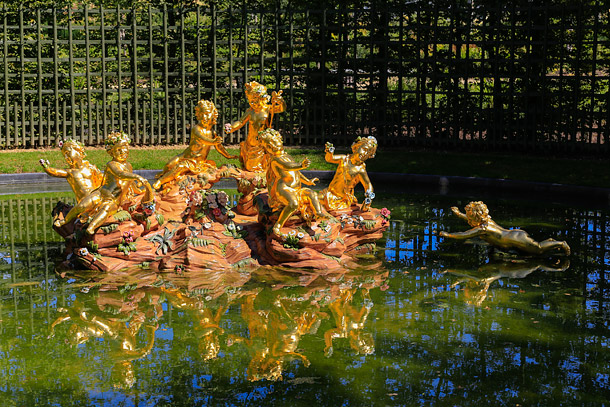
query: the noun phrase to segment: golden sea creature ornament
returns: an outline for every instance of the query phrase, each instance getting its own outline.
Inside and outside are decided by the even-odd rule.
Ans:
[[[60,227],[74,220],[83,213],[88,213],[91,218],[86,229],[87,234],[92,234],[111,216],[118,212],[130,192],[142,192],[134,188],[134,183],[138,186],[143,186],[146,190],[141,204],[146,208],[154,208],[154,191],[146,179],[134,173],[131,164],[127,162],[129,151],[130,138],[124,133],[114,132],[109,134],[105,142],[106,151],[113,159],[107,163],[101,187],[87,195],[70,210],[63,220],[59,219],[55,221],[55,226]]]
[[[377,145],[377,141],[374,137],[371,136],[367,137],[358,137],[352,145],[352,154],[334,154],[335,149],[332,144],[326,142],[325,151],[325,158],[328,163],[339,164],[329,187],[320,192],[320,198],[322,203],[327,210],[338,210],[347,209],[353,204],[358,202],[354,194],[354,190],[355,186],[361,183],[365,190],[365,199],[361,209],[364,211],[368,210],[375,196],[373,191],[373,187],[367,174],[365,161],[375,156]]]
[[[102,172],[94,165],[85,159],[86,156],[83,144],[73,139],[68,139],[64,141],[60,141],[60,148],[65,160],[69,167],[68,169],[58,169],[49,166],[48,160],[41,159],[40,163],[46,173],[51,176],[65,178],[71,187],[75,195],[77,202],[89,194],[100,186],[103,178]]]
[[[269,197],[269,206],[274,210],[281,210],[279,217],[273,228],[274,233],[279,236],[280,230],[284,224],[296,211],[300,211],[301,216],[305,221],[310,221],[314,218],[325,218],[329,217],[320,204],[317,194],[311,189],[302,187],[302,184],[313,186],[318,179],[309,179],[300,172],[310,166],[310,160],[306,158],[300,163],[294,161],[284,150],[282,137],[278,131],[272,129],[268,129],[259,133],[260,142],[268,156],[268,168],[266,174]]]
[[[465,208],[466,213],[461,213],[457,207],[451,208],[455,215],[468,222],[472,229],[464,232],[449,233],[444,231],[439,232],[439,236],[458,240],[464,240],[477,237],[492,245],[501,249],[508,250],[513,249],[529,255],[570,254],[570,248],[567,242],[550,239],[538,242],[529,236],[527,232],[519,229],[506,229],[497,224],[492,220],[487,207],[482,201],[475,201],[469,203]]]
[[[240,161],[244,170],[255,172],[265,172],[266,168],[265,157],[265,153],[259,141],[258,136],[259,132],[272,127],[274,114],[284,112],[286,108],[286,103],[283,98],[281,90],[272,92],[271,97],[267,93],[267,88],[263,85],[255,81],[245,84],[245,93],[250,106],[240,120],[225,125],[225,132],[228,134],[235,132],[247,124],[249,124],[245,141],[240,143]]]
[[[196,175],[216,166],[215,162],[207,159],[210,150],[213,146],[223,157],[230,159],[235,159],[239,156],[234,156],[228,153],[223,144],[223,138],[217,134],[212,128],[217,122],[218,112],[213,102],[208,100],[200,100],[195,109],[196,118],[199,122],[192,128],[190,136],[190,144],[184,151],[173,158],[165,165],[161,173],[156,176],[158,179],[153,185],[154,189],[160,189],[163,185],[174,181],[179,182],[185,175],[190,174]]]

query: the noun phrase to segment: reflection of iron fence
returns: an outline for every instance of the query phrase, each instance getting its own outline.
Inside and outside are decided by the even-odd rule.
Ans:
[[[262,81],[271,89],[283,88],[290,109],[276,118],[288,144],[350,143],[356,135],[373,134],[383,143],[445,148],[463,147],[501,151],[508,149],[565,152],[606,153],[608,148],[610,46],[609,14],[603,5],[474,6],[450,1],[447,7],[419,2],[388,8],[302,10],[297,8],[269,10],[199,8],[193,9],[0,9],[0,143],[4,147],[52,145],[58,138],[73,137],[90,144],[99,144],[110,130],[118,129],[129,132],[138,144],[169,144],[186,142],[197,99],[212,98],[220,108],[220,124],[239,117],[246,106],[242,85],[249,80]],[[227,136],[227,143],[237,143],[244,133]]]
[[[9,199],[0,200],[0,273],[3,274],[1,280],[5,282],[17,283],[31,280],[35,274],[37,279],[41,278],[40,273],[46,274],[43,280],[48,281],[48,273],[53,273],[54,265],[64,246],[63,239],[51,228],[51,212],[57,202],[57,198],[43,197],[35,198]],[[65,202],[73,202],[73,198],[66,198]]]

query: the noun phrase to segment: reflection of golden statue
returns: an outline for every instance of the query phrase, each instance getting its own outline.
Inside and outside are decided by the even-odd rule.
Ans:
[[[455,215],[467,221],[472,228],[466,232],[450,233],[441,230],[438,236],[461,240],[478,237],[492,245],[506,250],[513,249],[532,255],[541,255],[562,252],[568,256],[570,253],[570,248],[565,241],[558,241],[550,239],[540,242],[535,241],[525,231],[518,229],[508,230],[498,225],[490,218],[487,206],[481,201],[471,202],[465,207],[466,214],[461,213],[457,207],[452,207],[452,210]]]
[[[334,147],[328,142],[325,149],[326,153],[325,158],[328,163],[339,164],[336,172],[328,188],[324,189],[320,194],[322,204],[328,210],[337,210],[349,208],[352,204],[357,202],[354,192],[354,187],[361,182],[365,190],[365,201],[361,208],[364,211],[368,210],[374,195],[372,185],[367,174],[365,161],[375,156],[377,146],[377,142],[375,138],[371,136],[370,137],[358,138],[352,145],[352,154],[347,155],[339,154],[334,154]]]
[[[59,312],[63,314],[52,323],[49,337],[54,336],[55,327],[62,322],[71,320],[72,324],[68,330],[68,342],[73,345],[78,345],[86,342],[92,338],[103,338],[110,341],[114,349],[108,355],[113,362],[112,375],[115,386],[123,388],[131,388],[135,382],[135,378],[132,361],[142,358],[149,354],[153,347],[157,327],[149,324],[144,324],[145,317],[143,312],[139,311],[132,312],[128,325],[123,319],[115,317],[106,317],[103,313],[94,311],[85,307],[82,303],[76,300],[71,308],[58,308]],[[147,333],[147,341],[145,345],[137,348],[137,334],[143,325]]]
[[[248,367],[248,380],[255,381],[266,379],[275,381],[282,380],[282,373],[284,362],[291,359],[300,359],[306,367],[311,364],[305,355],[296,352],[302,335],[310,332],[312,328],[317,327],[318,314],[314,312],[307,312],[294,316],[286,311],[281,300],[276,300],[271,310],[257,310],[254,306],[255,295],[248,295],[242,305],[242,317],[247,321],[250,338],[247,339],[230,335],[230,345],[235,342],[245,343],[253,355]]]
[[[154,191],[146,179],[134,173],[131,165],[127,162],[130,139],[126,134],[118,132],[112,132],[105,141],[106,149],[113,159],[107,163],[101,187],[86,196],[71,209],[63,220],[57,219],[54,226],[59,227],[72,221],[82,213],[87,212],[91,214],[91,219],[86,230],[87,234],[94,234],[97,228],[103,224],[108,218],[118,212],[132,188],[134,183],[146,187],[146,192],[142,203],[151,203],[154,198]]]
[[[202,300],[184,295],[180,290],[161,288],[166,294],[169,302],[175,307],[189,312],[194,320],[194,334],[198,341],[198,349],[201,356],[204,361],[215,359],[220,351],[220,341],[219,336],[224,333],[224,329],[219,326],[221,319],[229,305],[219,307],[214,313]]]
[[[245,84],[245,91],[250,107],[241,119],[231,124],[226,124],[226,132],[229,134],[241,128],[247,123],[249,123],[248,132],[245,141],[241,142],[240,147],[240,159],[242,166],[245,170],[256,172],[264,172],[266,168],[263,149],[260,145],[257,137],[259,132],[272,127],[273,114],[283,112],[286,108],[286,104],[281,95],[283,91],[273,92],[271,98],[267,93],[267,88],[263,85],[253,81]]]
[[[298,210],[303,218],[308,221],[315,217],[328,217],[319,202],[317,194],[309,188],[303,188],[300,184],[314,185],[318,178],[310,180],[300,172],[309,166],[310,162],[306,157],[300,164],[296,162],[284,151],[282,138],[278,130],[268,129],[259,134],[259,139],[269,158],[268,167],[266,175],[269,194],[269,206],[274,210],[282,210],[273,228],[275,234],[280,235],[280,229],[293,213]]]
[[[76,197],[77,202],[100,186],[102,181],[103,175],[99,169],[88,161],[84,160],[85,156],[84,146],[79,142],[72,139],[68,139],[62,143],[61,150],[69,167],[67,170],[52,168],[47,161],[41,159],[40,162],[45,172],[51,176],[65,178],[71,187]]]
[[[349,342],[352,349],[360,354],[372,354],[375,350],[373,337],[370,333],[362,332],[367,318],[373,304],[369,296],[368,289],[363,289],[362,293],[364,300],[362,307],[358,311],[352,304],[354,295],[357,289],[353,288],[341,289],[338,297],[329,306],[335,321],[337,327],[326,331],[324,335],[325,341],[325,347],[324,351],[326,356],[329,357],[333,354],[333,338],[349,338]]]
[[[211,128],[217,123],[218,112],[213,102],[206,100],[200,100],[195,109],[196,118],[200,121],[191,130],[190,144],[184,151],[173,158],[166,164],[162,172],[157,175],[158,180],[153,185],[154,189],[159,189],[162,185],[174,180],[179,181],[186,174],[191,173],[196,175],[216,166],[215,162],[207,159],[211,147],[215,147],[218,152],[226,158],[231,159],[239,158],[229,154],[222,144],[223,139],[214,132]]]
[[[451,269],[446,271],[461,278],[450,286],[453,288],[461,284],[465,284],[464,291],[467,303],[473,305],[480,306],[486,298],[488,294],[488,290],[493,282],[503,278],[508,278],[521,279],[536,271],[559,272],[567,270],[570,264],[569,260],[560,261],[555,265],[549,265],[541,263],[532,259],[525,260],[514,260],[509,262],[493,263],[486,264],[478,268],[475,273],[468,273],[468,271]]]

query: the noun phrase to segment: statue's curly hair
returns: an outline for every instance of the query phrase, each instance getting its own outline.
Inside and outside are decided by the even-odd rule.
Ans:
[[[264,142],[276,139],[282,139],[280,132],[276,130],[271,128],[267,128],[258,132],[258,138],[259,140]]]
[[[84,149],[84,145],[80,142],[74,139],[70,138],[66,139],[61,142],[61,148],[62,152],[69,147],[73,148],[74,149],[80,153],[84,155],[85,153]]]
[[[216,107],[213,102],[208,100],[202,99],[197,104],[195,108],[195,112],[196,116],[203,115],[207,120],[214,116],[218,117],[218,112]]]
[[[465,210],[469,223],[479,225],[488,221],[491,219],[488,208],[487,208],[486,204],[481,201],[473,201],[465,206]]]
[[[271,97],[267,93],[267,88],[266,86],[255,81],[245,83],[245,92],[247,96],[251,95],[255,96],[259,99],[263,99],[268,103]]]
[[[128,144],[132,143],[129,137],[126,133],[117,131],[109,134],[104,142],[106,150],[108,151],[118,144],[123,143]]]
[[[371,136],[366,137],[358,137],[352,145],[352,151],[354,151],[362,146],[364,146],[367,152],[363,158],[365,160],[371,158],[375,156],[378,143],[375,137]]]

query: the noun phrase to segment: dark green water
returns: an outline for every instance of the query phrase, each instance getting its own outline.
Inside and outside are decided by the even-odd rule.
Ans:
[[[272,270],[225,275],[209,272],[175,281],[160,278],[150,287],[134,284],[148,273],[144,270],[104,280],[86,273],[62,278],[55,273],[55,263],[62,258],[62,242],[51,229],[49,213],[57,199],[29,196],[27,201],[2,197],[0,205],[0,406],[69,406],[330,405],[429,405],[454,406],[607,405],[610,392],[610,241],[610,219],[607,212],[549,204],[487,200],[493,218],[502,226],[520,226],[540,241],[550,236],[570,243],[573,253],[568,260],[523,261],[494,251],[482,245],[439,242],[434,230],[465,230],[467,225],[449,213],[453,204],[463,208],[468,199],[424,196],[378,198],[375,205],[392,208],[392,225],[379,245],[377,258],[364,260],[362,269],[328,276]]]

